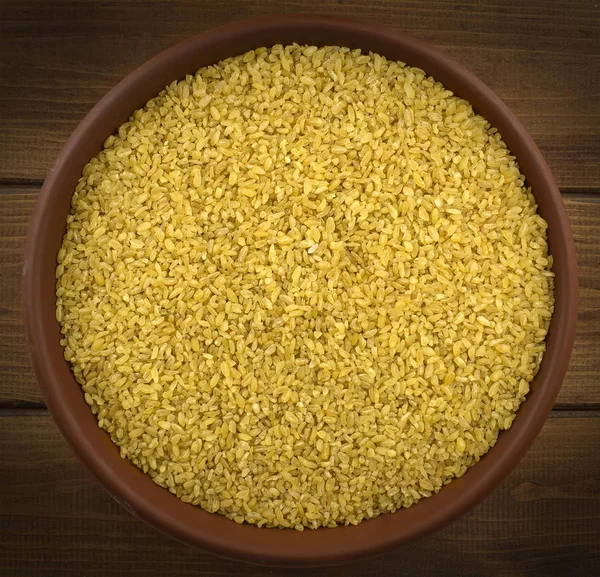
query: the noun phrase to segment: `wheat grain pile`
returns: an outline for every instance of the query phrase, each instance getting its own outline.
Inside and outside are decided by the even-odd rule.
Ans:
[[[500,431],[509,428],[540,364],[553,304],[553,278],[544,222],[517,166],[498,133],[466,103],[420,70],[355,50],[294,45],[258,49],[203,69],[171,85],[130,118],[86,166],[75,193],[57,268],[57,318],[62,326],[64,350],[89,405],[122,454],[181,499],[240,522],[301,529],[358,522],[415,503],[462,474],[494,445]]]

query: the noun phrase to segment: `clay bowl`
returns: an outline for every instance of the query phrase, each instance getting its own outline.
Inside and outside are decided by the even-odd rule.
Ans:
[[[261,18],[235,23],[200,34],[159,54],[126,77],[93,108],[68,140],[45,181],[30,225],[23,272],[23,300],[26,330],[32,362],[46,402],[61,431],[85,466],[124,507],[167,535],[230,558],[275,566],[319,566],[345,563],[384,552],[429,533],[453,521],[490,493],[521,459],[540,430],[559,392],[573,345],[577,312],[577,269],[571,229],[560,194],[547,165],[529,134],[504,103],[469,71],[445,55],[410,36],[372,24],[326,16],[302,15]],[[68,365],[63,359],[58,322],[55,317],[55,267],[73,191],[86,162],[100,150],[105,139],[136,110],[168,84],[204,66],[257,47],[293,43],[323,45],[339,45],[373,51],[421,68],[474,105],[475,110],[497,127],[533,189],[541,214],[548,223],[549,244],[554,260],[556,302],[541,368],[510,430],[502,433],[495,447],[463,476],[414,506],[352,526],[301,532],[242,525],[182,502],[122,458],[107,434],[99,428]]]

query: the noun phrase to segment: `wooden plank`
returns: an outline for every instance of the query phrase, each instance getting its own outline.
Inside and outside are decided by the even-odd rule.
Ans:
[[[23,189],[11,187],[0,189],[0,405],[24,406],[43,402],[31,368],[23,334],[20,307],[20,275],[27,222],[35,202],[36,188]],[[600,406],[600,354],[600,257],[600,196],[590,195],[566,195],[565,202],[573,225],[578,255],[581,292],[581,298],[577,338],[569,370],[557,402],[558,407]]]
[[[600,406],[600,232],[600,197],[596,196],[573,195],[564,198],[573,229],[577,255],[580,293],[580,299],[576,339],[567,375],[557,403],[573,406]]]
[[[78,463],[47,413],[38,411],[19,414],[3,411],[0,415],[0,561],[4,574],[14,577],[36,575],[87,576],[101,575],[226,576],[230,575],[257,576],[309,575],[316,577],[407,575],[459,575],[463,577],[489,575],[544,575],[548,577],[576,574],[581,577],[593,576],[600,555],[600,413],[554,413],[524,460],[502,485],[471,513],[435,535],[376,559],[343,567],[300,572],[252,567],[220,559],[200,550],[170,540],[133,517],[113,501]]]
[[[13,194],[13,188],[0,188],[0,402],[0,406],[9,404],[43,404],[42,398],[32,370],[24,337],[21,310],[20,285],[23,254],[28,221],[39,189],[33,188],[23,188]]]
[[[442,49],[468,66],[505,100],[529,130],[547,158],[562,190],[600,189],[600,123],[596,97],[600,91],[600,18],[595,3],[584,0],[532,0],[526,3],[515,0],[462,0],[457,2],[408,0],[381,0],[350,2],[339,0],[282,0],[274,4],[271,0],[234,0],[191,2],[186,0],[130,1],[59,0],[47,3],[35,0],[1,0],[0,5],[0,111],[3,126],[0,135],[0,182],[29,182],[42,180],[66,138],[91,107],[121,78],[157,52],[193,34],[238,19],[273,13],[312,11],[367,19],[406,31]]]

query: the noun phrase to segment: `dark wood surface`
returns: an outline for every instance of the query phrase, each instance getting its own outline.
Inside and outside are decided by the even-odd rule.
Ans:
[[[490,576],[568,575],[589,576],[600,575],[600,116],[600,5],[597,1],[437,0],[330,0],[302,2],[298,0],[148,1],[0,0],[0,576],[22,576],[270,575],[361,576],[413,575]],[[574,230],[579,266],[581,301],[576,343],[569,371],[555,407],[540,436],[521,464],[494,493],[465,517],[437,534],[377,559],[340,568],[304,572],[251,567],[224,560],[168,539],[139,521],[110,499],[77,461],[47,413],[33,375],[24,342],[20,309],[19,282],[27,224],[40,184],[66,138],[89,109],[119,79],[161,49],[202,30],[237,19],[271,13],[317,11],[370,19],[410,33],[443,49],[469,67],[506,101],[527,127],[545,155],[561,189]]]

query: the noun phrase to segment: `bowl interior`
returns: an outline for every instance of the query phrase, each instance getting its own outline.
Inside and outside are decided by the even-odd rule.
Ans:
[[[526,131],[495,94],[458,63],[409,36],[368,24],[331,17],[303,16],[258,19],[230,25],[201,34],[162,53],[132,73],[97,104],[72,135],[46,179],[31,223],[24,265],[23,296],[26,329],[32,361],[46,400],[61,430],[87,468],[97,477],[111,494],[129,510],[175,538],[205,547],[224,556],[273,565],[306,566],[337,564],[380,553],[443,526],[467,510],[493,489],[517,463],[538,433],[558,393],[567,366],[573,342],[577,300],[577,280],[573,242],[570,227],[558,189],[543,158]],[[106,433],[99,429],[63,356],[60,340],[60,329],[55,317],[55,277],[56,257],[64,234],[71,196],[85,163],[102,148],[104,140],[134,112],[169,83],[203,67],[254,48],[294,42],[302,44],[338,45],[372,51],[420,68],[470,103],[499,130],[512,153],[517,157],[549,228],[549,243],[556,275],[555,310],[547,340],[547,351],[536,379],[511,429],[502,433],[495,447],[460,479],[454,480],[437,494],[409,508],[366,521],[357,526],[302,532],[238,525],[228,519],[185,504],[119,456],[119,452]]]

